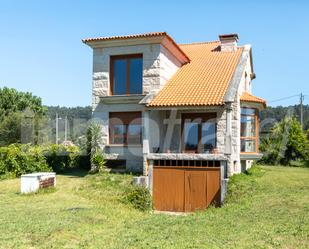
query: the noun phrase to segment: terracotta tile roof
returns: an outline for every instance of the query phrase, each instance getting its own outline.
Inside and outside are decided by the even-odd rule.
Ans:
[[[180,45],[180,48],[187,54],[191,61],[180,68],[176,73],[166,84],[158,94],[147,106],[154,107],[177,106],[195,106],[218,105],[224,105],[224,96],[239,61],[243,48],[238,48],[236,52],[220,52],[219,47],[219,41],[212,42],[188,44]]]
[[[102,37],[90,38],[82,39],[82,42],[86,44],[99,41],[105,41],[118,40],[131,39],[138,38],[157,37],[166,37],[180,52],[186,59],[186,62],[190,60],[186,54],[180,47],[172,38],[171,36],[166,33],[168,32],[150,32],[148,33],[138,34],[119,36]]]
[[[149,32],[151,33],[137,34],[121,36],[116,36],[104,37],[88,38],[81,40],[85,43],[95,41],[113,40],[124,39],[141,38],[149,37],[160,36],[167,36],[169,35],[165,32]]]
[[[241,95],[240,100],[244,102],[249,102],[260,103],[264,105],[265,108],[266,106],[266,101],[263,99],[255,96],[247,92],[245,92]]]

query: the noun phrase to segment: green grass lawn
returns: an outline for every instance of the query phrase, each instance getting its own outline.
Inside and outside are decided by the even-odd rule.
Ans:
[[[57,175],[57,189],[30,195],[19,195],[19,179],[7,180],[0,181],[0,248],[309,248],[309,169],[305,168],[275,167],[262,167],[254,170],[250,176],[242,174],[232,178],[229,184],[230,194],[224,207],[220,208],[210,208],[205,211],[183,216],[178,216],[138,211],[121,201],[124,192],[130,183],[132,176],[116,174],[83,175],[83,171],[68,175]]]

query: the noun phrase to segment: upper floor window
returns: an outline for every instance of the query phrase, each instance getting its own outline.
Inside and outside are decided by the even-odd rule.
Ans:
[[[241,152],[254,153],[258,151],[258,118],[257,111],[256,109],[248,108],[242,108],[241,111]]]
[[[142,94],[142,87],[143,65],[143,61],[141,53],[136,55],[112,56],[111,59],[111,94],[114,95]]]

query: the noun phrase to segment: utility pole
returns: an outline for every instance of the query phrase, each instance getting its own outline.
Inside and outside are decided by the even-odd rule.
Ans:
[[[56,143],[58,146],[58,113],[56,113]]]
[[[303,106],[304,96],[301,92],[300,97],[300,121],[302,129],[303,129]]]
[[[65,141],[67,141],[67,115],[65,118]]]

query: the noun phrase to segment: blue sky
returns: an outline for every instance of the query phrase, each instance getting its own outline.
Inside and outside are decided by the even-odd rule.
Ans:
[[[119,35],[157,31],[166,31],[179,43],[185,43],[203,41],[216,40],[219,34],[235,32],[239,34],[241,44],[252,43],[254,66],[257,77],[253,82],[253,93],[270,101],[302,93],[309,95],[308,63],[309,53],[309,3],[305,1],[233,1],[179,1],[102,1],[88,0],[62,1],[52,0],[40,1],[30,0],[24,1],[0,0],[0,87],[6,86],[15,88],[19,90],[32,92],[43,99],[43,103],[47,105],[76,106],[91,105],[91,88],[92,54],[91,49],[82,43],[80,39],[89,37]],[[298,96],[282,101],[270,102],[271,105],[283,105],[294,104],[299,101]],[[309,105],[309,96],[305,98],[305,103]]]

